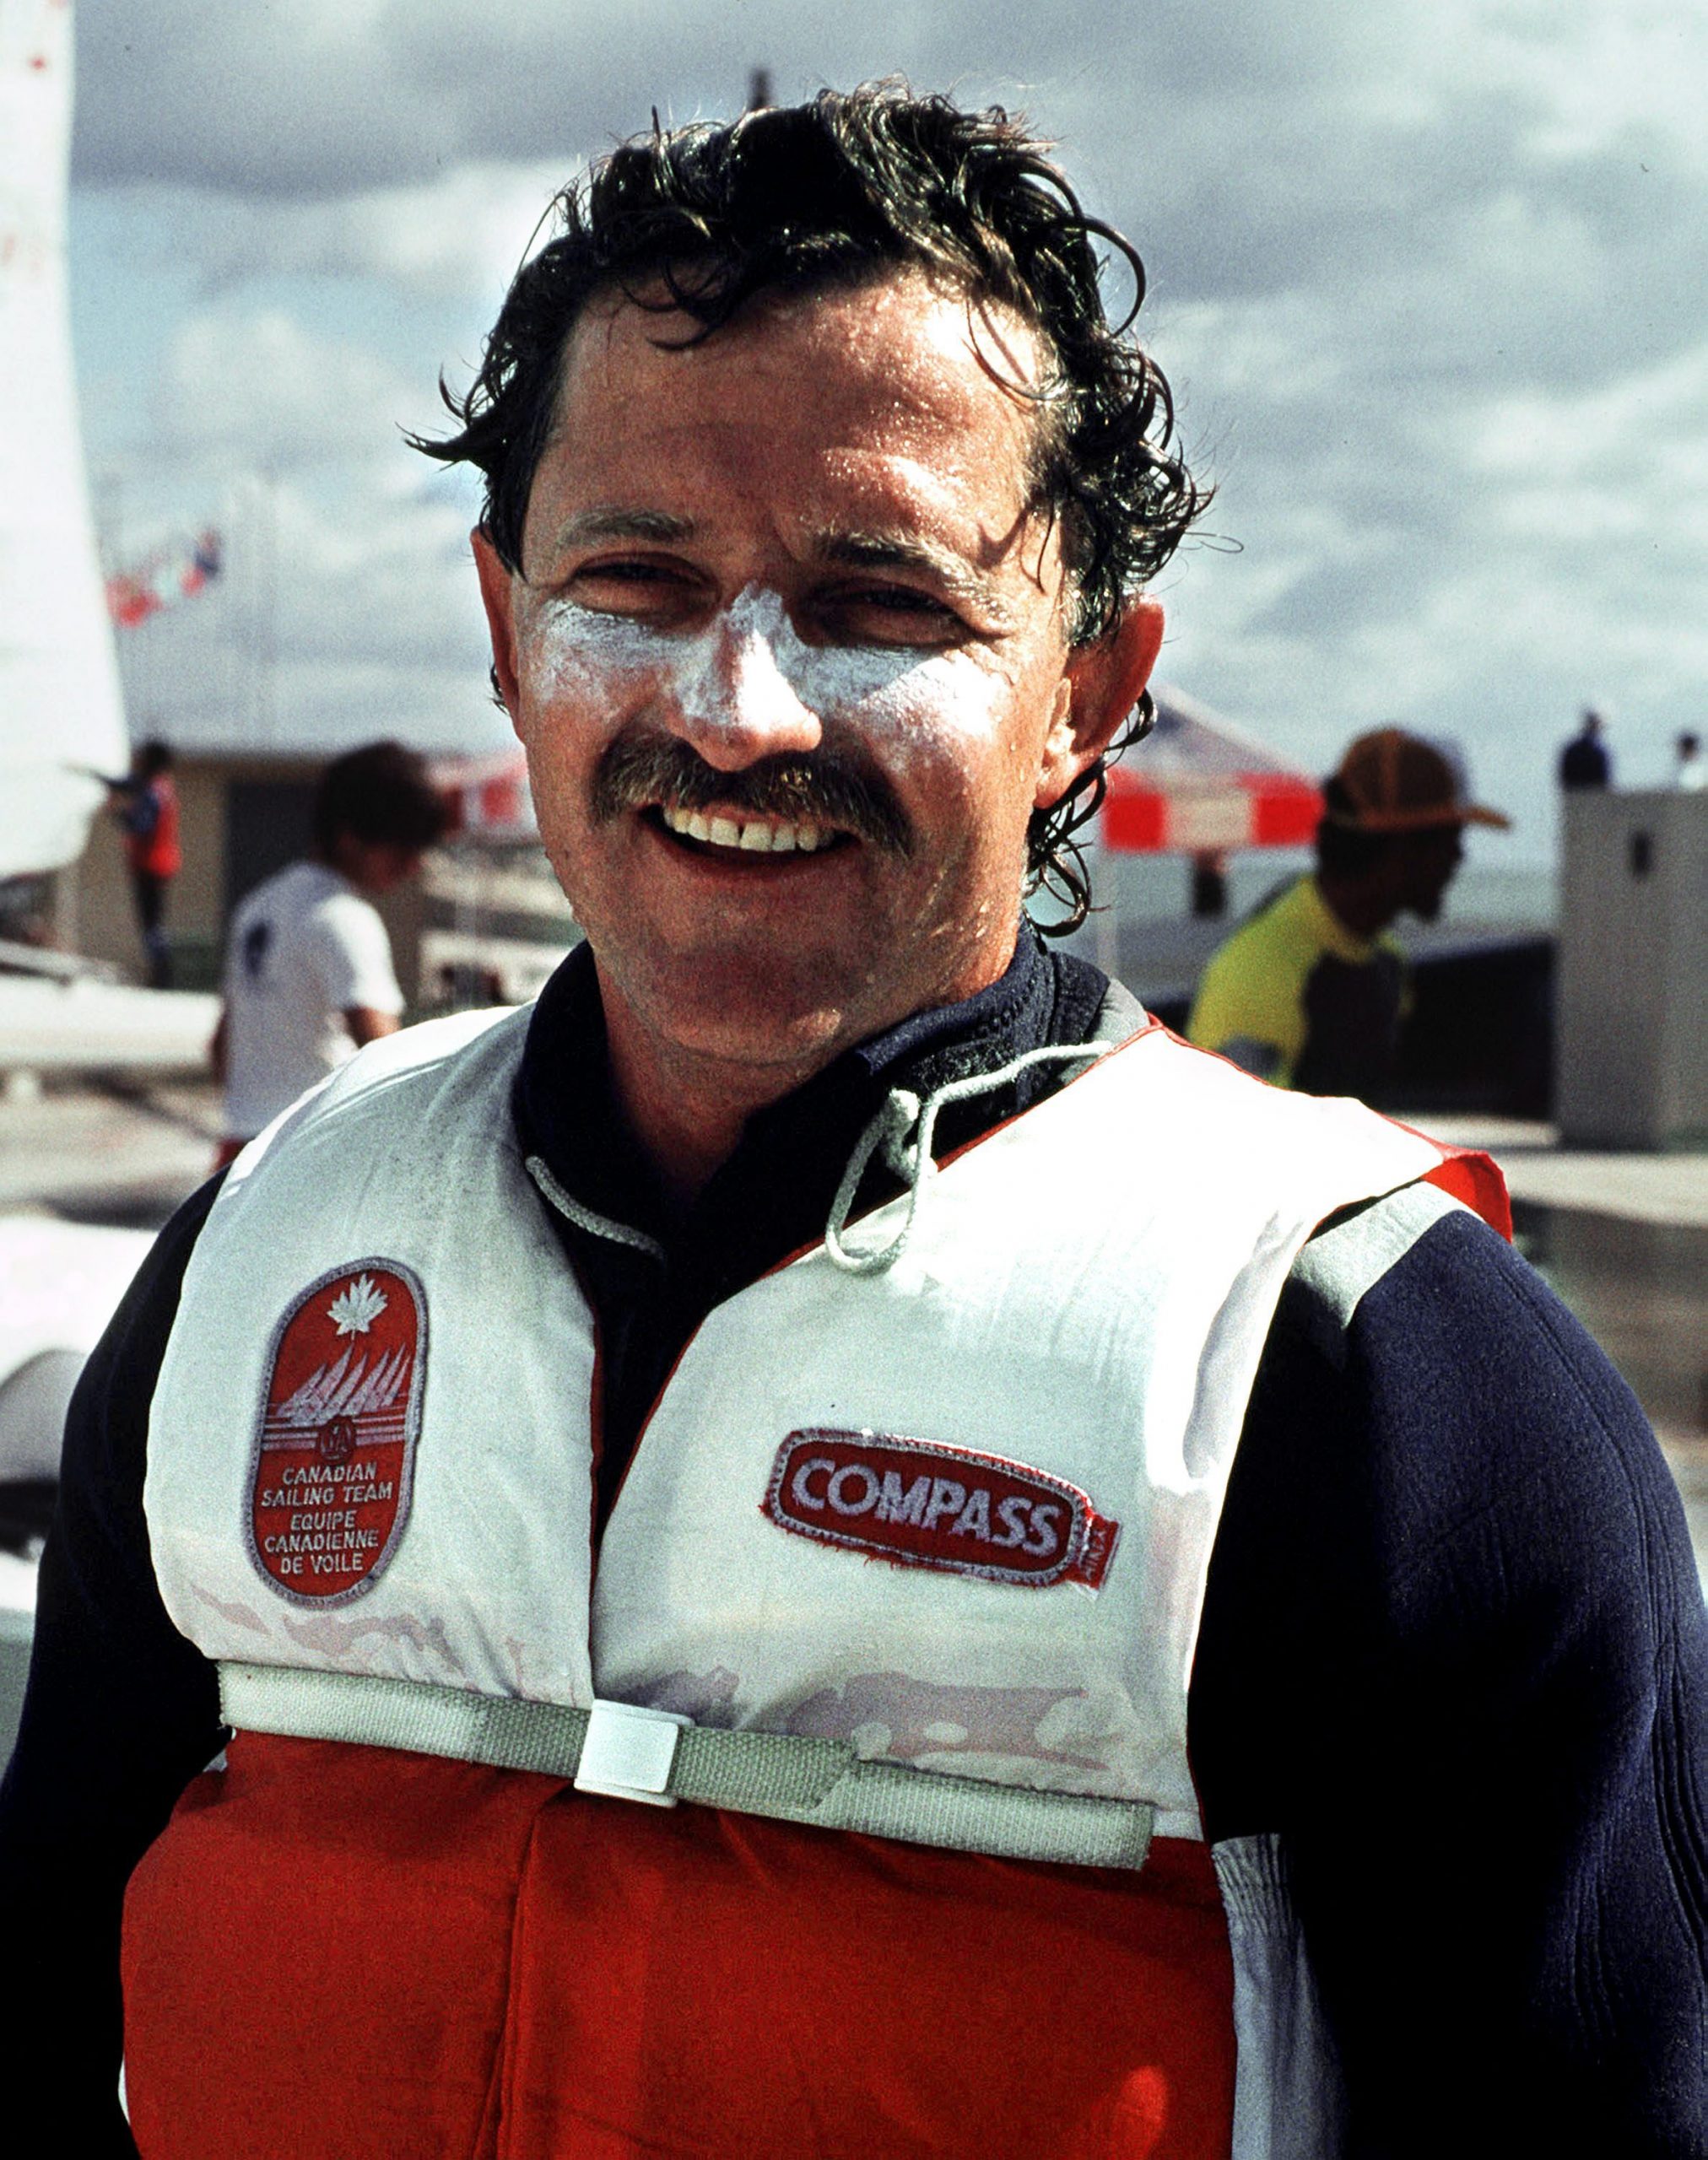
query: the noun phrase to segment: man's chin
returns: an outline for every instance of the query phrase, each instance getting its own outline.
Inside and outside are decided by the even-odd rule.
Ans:
[[[844,1009],[820,1000],[809,1006],[722,1007],[714,1010],[700,1006],[671,1007],[661,1015],[655,1032],[684,1054],[722,1065],[799,1072],[830,1061],[850,1040]]]
[[[642,979],[619,974],[620,992],[631,1012],[659,1046],[689,1057],[735,1066],[797,1069],[827,1061],[851,1040],[851,996],[844,996],[829,970],[777,969],[721,954],[646,969]],[[609,971],[601,966],[602,982],[609,983]]]

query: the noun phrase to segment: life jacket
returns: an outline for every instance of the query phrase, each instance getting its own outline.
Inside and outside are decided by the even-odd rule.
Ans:
[[[165,879],[176,876],[182,867],[179,805],[174,782],[170,775],[160,773],[149,781],[143,791],[154,801],[157,814],[148,833],[125,832],[126,856],[132,871]]]
[[[1467,1168],[1358,1106],[1283,1095],[1149,1028],[938,1169],[916,1156],[905,1195],[753,1282],[706,1316],[655,1404],[597,1552],[589,1527],[599,1430],[597,1331],[536,1190],[576,1212],[544,1166],[521,1161],[509,1109],[527,1015],[439,1023],[374,1045],[244,1152],[196,1243],[152,1409],[146,1509],[159,1585],[175,1623],[221,1670],[229,1758],[194,1785],[132,1881],[124,1942],[127,2088],[144,2156],[774,2154],[1227,2155],[1240,2081],[1274,2082],[1240,1899],[1220,1899],[1186,1759],[1186,1698],[1206,1567],[1249,1391],[1283,1282],[1312,1228],[1338,1208],[1425,1178],[1453,1186]]]

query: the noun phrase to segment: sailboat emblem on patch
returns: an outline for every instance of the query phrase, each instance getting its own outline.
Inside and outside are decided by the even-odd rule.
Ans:
[[[252,1469],[247,1531],[251,1557],[264,1576],[286,1596],[317,1607],[343,1602],[363,1594],[386,1566],[407,1525],[425,1366],[425,1300],[417,1277],[397,1261],[368,1260],[332,1272],[300,1294],[286,1311],[275,1336]]]

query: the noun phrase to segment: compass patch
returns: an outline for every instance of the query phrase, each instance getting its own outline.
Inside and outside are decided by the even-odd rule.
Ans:
[[[251,1555],[262,1573],[286,1596],[320,1606],[346,1601],[364,1593],[388,1563],[407,1523],[425,1364],[425,1304],[416,1277],[397,1261],[367,1260],[331,1272],[300,1294],[285,1313],[276,1334],[254,1462],[247,1530]]]
[[[792,1432],[779,1449],[761,1511],[785,1531],[900,1563],[1036,1588],[1072,1580],[1095,1590],[1100,1586],[1119,1540],[1119,1524],[1098,1514],[1086,1493],[1062,1478],[1005,1458],[894,1435],[819,1428]]]

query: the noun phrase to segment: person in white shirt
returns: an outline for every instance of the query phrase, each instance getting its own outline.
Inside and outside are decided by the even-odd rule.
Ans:
[[[385,925],[371,901],[415,874],[423,852],[445,829],[446,811],[419,755],[394,742],[382,741],[351,752],[327,768],[316,797],[314,856],[289,866],[258,886],[237,908],[230,926],[223,985],[224,1003],[211,1053],[224,1091],[224,1135],[218,1159],[227,1162],[277,1115],[371,1040],[397,1029],[403,1007]]]
[[[1676,763],[1673,785],[1678,790],[1694,792],[1708,790],[1708,756],[1705,756],[1700,736],[1694,732],[1687,731],[1679,733],[1675,740]]]

